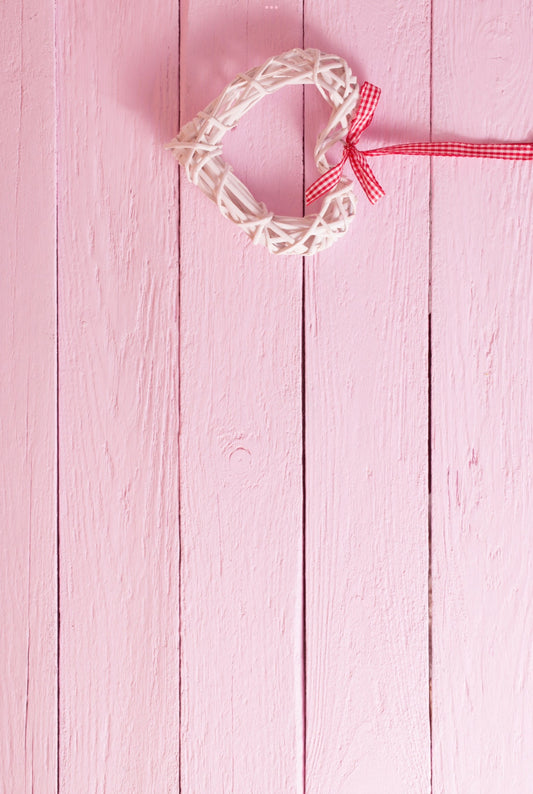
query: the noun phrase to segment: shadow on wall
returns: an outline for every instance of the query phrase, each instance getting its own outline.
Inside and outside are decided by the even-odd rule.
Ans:
[[[123,63],[123,72],[119,79],[119,101],[142,119],[161,146],[177,134],[179,117],[183,125],[219,94],[238,73],[259,65],[271,56],[303,44],[302,18],[279,8],[276,0],[268,0],[264,5],[249,11],[245,18],[239,9],[225,8],[215,9],[202,24],[189,25],[189,2],[182,0],[180,14],[181,36],[181,59],[177,29],[160,26],[161,36],[154,29],[133,47]],[[304,189],[301,170],[301,151],[303,132],[302,87],[291,87],[263,100],[242,119],[237,129],[223,140],[225,156],[256,197],[266,202],[270,209],[281,214],[302,215]],[[342,51],[322,33],[306,26],[305,45],[344,56],[358,75],[359,65],[351,53]],[[319,96],[305,140],[309,163],[316,136],[329,116],[329,109]],[[241,167],[240,161],[254,162],[253,154],[241,156],[251,146],[256,146],[258,169]],[[284,124],[284,145],[280,147],[277,133],[282,115]],[[290,102],[278,102],[289,91],[293,93]]]
[[[188,30],[188,0],[182,0],[181,9],[182,43],[182,67],[181,84],[184,90],[182,101],[182,120],[190,118],[203,108],[240,72],[245,71],[264,62],[267,58],[295,47],[313,47],[339,55],[348,61],[358,75],[360,66],[352,52],[341,52],[337,43],[332,41],[321,31],[314,30],[312,26],[305,24],[305,44],[303,40],[303,22],[301,16],[289,13],[282,9],[279,0],[265,0],[265,4],[249,11],[243,24],[243,14],[237,10],[221,9],[212,13],[207,21],[194,30]],[[246,36],[239,35],[245,26]]]

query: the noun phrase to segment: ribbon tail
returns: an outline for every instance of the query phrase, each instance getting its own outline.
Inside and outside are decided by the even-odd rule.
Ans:
[[[385,192],[377,180],[368,163],[365,156],[358,149],[350,149],[348,155],[354,172],[364,191],[371,203],[374,204],[385,195]]]
[[[340,162],[334,166],[312,183],[305,193],[306,205],[310,204],[321,197],[326,193],[330,191],[336,187],[340,180],[343,168],[347,157],[344,155]]]
[[[509,160],[533,160],[533,143],[528,142],[491,144],[479,143],[470,143],[453,141],[449,142],[427,142],[397,144],[370,150],[360,150],[366,157],[384,155],[420,155],[458,157],[502,159]]]

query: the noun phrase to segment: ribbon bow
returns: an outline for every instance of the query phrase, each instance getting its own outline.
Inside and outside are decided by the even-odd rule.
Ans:
[[[400,144],[369,150],[359,150],[356,146],[363,132],[371,122],[382,90],[366,81],[361,88],[359,105],[351,122],[344,146],[343,155],[339,163],[331,168],[314,182],[306,191],[306,204],[308,205],[336,187],[341,177],[345,162],[349,160],[354,173],[372,204],[376,203],[385,193],[372,171],[367,161],[367,157],[391,154],[469,157],[481,157],[511,160],[533,160],[533,143],[480,144],[455,142],[424,142]]]

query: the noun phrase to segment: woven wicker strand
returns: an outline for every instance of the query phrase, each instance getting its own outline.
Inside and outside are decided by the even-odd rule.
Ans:
[[[315,49],[295,49],[271,58],[262,66],[237,76],[214,101],[182,128],[177,136],[168,145],[192,182],[200,187],[217,205],[222,215],[237,224],[257,244],[265,245],[270,252],[277,254],[311,255],[328,247],[346,232],[355,212],[356,200],[350,180],[342,178],[336,188],[325,196],[319,212],[301,217],[279,216],[270,212],[263,202],[258,202],[223,159],[221,143],[223,136],[261,99],[287,85],[314,84],[333,110],[328,123],[318,138],[314,153],[316,165],[321,174],[330,169],[325,155],[331,146],[346,137],[351,116],[359,99],[358,83],[346,62],[338,56],[324,54]]]

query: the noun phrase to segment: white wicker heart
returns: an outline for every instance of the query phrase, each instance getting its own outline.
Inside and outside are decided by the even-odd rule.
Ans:
[[[235,127],[244,114],[265,96],[287,85],[300,84],[314,84],[333,110],[328,123],[318,138],[314,154],[317,167],[321,174],[331,168],[325,156],[329,148],[346,137],[351,116],[359,98],[359,86],[347,63],[340,57],[324,54],[315,49],[294,49],[270,59],[263,65],[238,76],[224,91],[190,122],[186,124],[168,145],[192,182],[200,187],[217,205],[222,214],[240,226],[251,238],[254,243],[265,245],[271,253],[280,254],[311,255],[329,246],[346,232],[355,212],[356,202],[351,180],[342,177],[337,187],[325,196],[319,212],[299,217],[274,215],[263,203],[258,202],[223,159],[221,141],[227,131]]]

